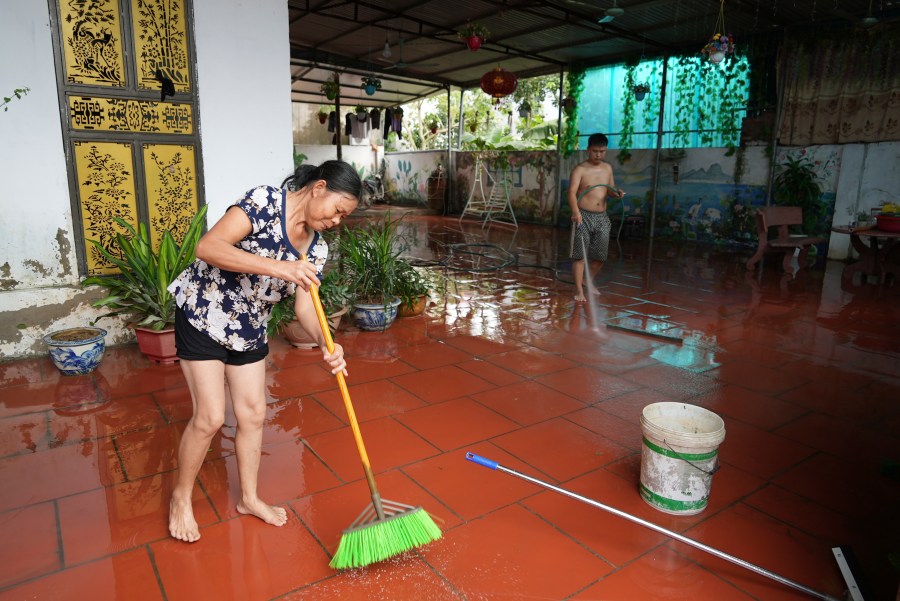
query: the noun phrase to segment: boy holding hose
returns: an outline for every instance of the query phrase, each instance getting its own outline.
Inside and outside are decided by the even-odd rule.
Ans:
[[[584,294],[584,283],[585,261],[589,261],[589,271],[592,282],[607,259],[611,224],[606,211],[608,194],[615,198],[622,198],[625,192],[615,187],[612,166],[605,161],[608,144],[608,138],[602,134],[592,134],[588,140],[588,159],[574,167],[571,173],[568,191],[568,201],[571,209],[574,235],[571,253],[573,276],[576,290],[574,298],[576,302],[583,302],[587,299]]]

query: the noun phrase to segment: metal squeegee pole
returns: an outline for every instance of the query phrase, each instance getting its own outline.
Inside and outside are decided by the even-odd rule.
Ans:
[[[824,601],[841,601],[841,599],[816,590],[761,567],[694,540],[642,519],[607,505],[516,471],[496,463],[496,469],[596,507],[665,535],[693,547],[740,566]]]

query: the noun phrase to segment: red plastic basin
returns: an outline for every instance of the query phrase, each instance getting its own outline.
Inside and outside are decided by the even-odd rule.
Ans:
[[[877,229],[890,232],[900,232],[900,216],[877,215]]]

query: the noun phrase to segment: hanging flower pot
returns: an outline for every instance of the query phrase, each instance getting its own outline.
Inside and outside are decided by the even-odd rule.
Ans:
[[[465,27],[458,32],[458,37],[465,42],[469,49],[474,52],[480,49],[482,45],[486,42],[490,34],[486,27],[477,23],[467,23]]]
[[[333,100],[336,98],[340,88],[337,77],[336,75],[333,75],[320,85],[320,91],[325,95],[328,100]]]
[[[373,77],[363,77],[362,82],[360,87],[364,90],[366,94],[370,96],[374,95],[377,91],[381,89],[382,83],[380,79]]]
[[[531,105],[528,101],[524,101],[518,108],[518,116],[524,119],[527,118],[531,115],[532,111]]]
[[[637,84],[632,88],[636,101],[642,101],[650,89],[647,84]]]
[[[725,33],[724,12],[724,0],[720,0],[720,9],[713,35],[705,46],[701,50],[701,54],[705,55],[710,62],[716,64],[720,63],[724,60],[726,56],[734,53],[734,39],[732,35]]]
[[[320,112],[316,114],[320,123],[321,124],[325,124],[328,118],[328,114],[323,112]]]
[[[568,113],[575,109],[576,103],[575,99],[572,97],[567,97],[563,99],[562,105],[564,110]]]

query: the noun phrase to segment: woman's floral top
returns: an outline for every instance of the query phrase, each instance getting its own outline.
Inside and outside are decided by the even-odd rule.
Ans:
[[[296,284],[269,276],[234,272],[219,268],[197,259],[178,276],[168,289],[174,295],[176,304],[183,310],[192,325],[229,349],[236,351],[245,351],[255,349],[267,342],[266,329],[272,306],[285,297],[295,293]],[[236,244],[239,249],[267,258],[289,261],[299,261],[301,253],[293,247],[287,235],[284,222],[286,190],[262,185],[251,190],[234,205],[244,211],[252,225],[252,233]],[[328,253],[328,245],[317,231],[307,252],[308,259],[316,265],[320,278]]]

